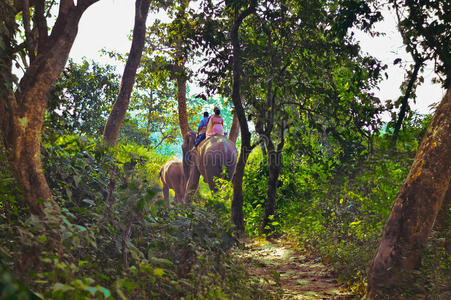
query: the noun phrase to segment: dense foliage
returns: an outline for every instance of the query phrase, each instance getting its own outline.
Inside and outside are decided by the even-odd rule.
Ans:
[[[158,168],[166,158],[135,144],[121,144],[111,151],[86,138],[63,136],[45,147],[46,175],[61,209],[63,223],[59,223],[58,218],[43,221],[24,213],[27,208],[21,207],[21,194],[9,192],[12,185],[6,170],[2,170],[1,211],[1,261],[14,270],[14,253],[19,253],[21,248],[44,250],[44,255],[34,270],[21,270],[29,279],[23,282],[44,298],[61,299],[65,298],[106,297],[135,299],[187,297],[228,298],[238,296],[246,298],[258,297],[258,291],[250,286],[245,271],[226,252],[238,243],[232,235],[228,218],[224,218],[225,207],[222,203],[212,199],[199,205],[182,207],[169,207],[158,194]],[[63,238],[56,251],[45,252],[58,233],[56,226],[62,230]],[[114,169],[116,173],[116,191],[111,190],[108,172]],[[109,192],[114,192],[113,201],[105,202]],[[17,291],[8,285],[3,293]],[[208,210],[203,205],[217,208]]]
[[[355,295],[365,295],[370,263],[379,244],[383,229],[399,190],[408,174],[421,140],[433,116],[418,115],[409,108],[408,100],[414,97],[426,61],[435,60],[436,81],[445,86],[449,83],[449,4],[438,1],[386,1],[396,14],[404,44],[414,61],[401,88],[404,95],[394,102],[376,98],[372,92],[378,85],[386,68],[378,59],[362,53],[353,32],[356,28],[375,36],[373,25],[383,17],[379,1],[323,1],[319,0],[233,1],[151,1],[151,9],[165,11],[171,19],[168,23],[157,21],[147,28],[146,43],[116,147],[106,147],[100,139],[112,107],[119,95],[120,79],[114,67],[84,60],[79,64],[70,60],[51,90],[50,84],[65,64],[54,57],[44,57],[62,64],[57,72],[46,64],[31,68],[22,85],[13,73],[13,62],[26,73],[44,47],[45,38],[33,45],[35,32],[48,33],[46,21],[50,17],[54,1],[24,1],[29,6],[19,7],[23,1],[0,0],[2,23],[0,27],[0,48],[9,54],[0,60],[2,86],[9,88],[9,93],[1,93],[0,114],[1,128],[0,169],[0,299],[35,298],[29,290],[43,298],[60,299],[110,298],[119,299],[261,299],[267,296],[256,279],[251,278],[231,250],[240,250],[239,230],[231,224],[233,188],[242,188],[245,234],[250,237],[282,237],[297,245],[297,249],[332,267],[339,281]],[[173,155],[181,154],[181,103],[190,128],[195,130],[203,112],[218,106],[228,132],[235,112],[239,111],[245,156],[249,153],[242,184],[219,181],[220,189],[214,194],[202,183],[191,204],[179,205],[163,201],[160,189],[159,167]],[[451,279],[449,199],[445,199],[443,214],[424,246],[425,253],[414,270],[416,281],[396,296],[409,299],[417,295],[440,299],[450,297],[449,284]],[[42,185],[48,184],[48,199],[37,198],[18,187],[33,188],[39,178]],[[176,89],[186,80],[205,88],[204,93],[196,94]],[[40,84],[50,90],[48,100],[33,89]],[[103,52],[122,62],[128,61],[128,54]],[[46,81],[32,76],[44,67],[49,69]],[[391,114],[391,121],[382,123],[382,113]],[[177,97],[186,92],[188,96],[185,104]],[[190,69],[192,62],[199,70]]]
[[[419,116],[407,124],[401,134],[402,145],[395,152],[391,150],[391,136],[387,134],[375,137],[370,151],[366,150],[340,160],[314,139],[309,140],[315,155],[308,155],[289,145],[283,163],[284,167],[280,177],[277,199],[277,213],[272,222],[275,229],[274,235],[284,234],[290,239],[296,240],[300,248],[314,255],[319,255],[323,261],[333,267],[341,282],[346,282],[354,292],[364,295],[367,273],[367,268],[378,245],[381,233],[399,189],[408,173],[421,138],[431,118]],[[417,280],[404,295],[408,298],[417,293],[426,294],[432,297],[441,297],[445,294],[450,276],[450,263],[446,256],[447,250],[445,241],[451,233],[448,229],[435,231],[426,247],[427,253]],[[247,166],[244,184],[245,196],[246,230],[249,235],[256,236],[260,234],[264,211],[267,164],[260,150],[258,149],[252,153]]]

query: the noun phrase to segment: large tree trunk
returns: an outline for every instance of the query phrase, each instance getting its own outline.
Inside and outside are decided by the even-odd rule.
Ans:
[[[434,230],[440,231],[445,230],[448,228],[451,228],[451,224],[450,211],[449,212],[451,201],[451,181],[448,185],[448,189],[446,193],[441,207],[434,224]],[[447,249],[451,249],[451,241],[447,239],[446,243],[447,245]]]
[[[118,97],[113,106],[105,127],[103,139],[105,144],[111,146],[116,144],[119,131],[127,111],[138,67],[140,62],[145,42],[146,24],[147,16],[149,11],[150,1],[146,0],[136,0],[135,5],[135,19],[132,43],[129,56],[126,63],[122,77],[121,86]]]
[[[48,93],[54,83],[65,66],[70,50],[77,34],[79,21],[84,11],[97,0],[78,1],[77,7],[70,1],[61,1],[58,17],[50,36],[47,35],[43,3],[38,2],[34,12],[34,20],[38,29],[39,35],[30,48],[38,50],[30,54],[30,65],[20,82],[16,92],[13,92],[13,86],[11,81],[13,52],[11,47],[8,55],[1,57],[1,85],[8,88],[1,94],[0,114],[1,133],[8,152],[8,158],[16,180],[23,194],[33,213],[43,215],[44,202],[50,203],[53,208],[57,208],[57,204],[52,201],[52,195],[42,169],[41,156],[41,135],[48,98]],[[2,38],[7,43],[13,39],[12,35],[8,37],[9,41],[2,34]],[[10,32],[14,32],[14,29],[10,28]]]
[[[236,112],[234,112],[233,117],[233,119],[229,134],[229,140],[235,144],[238,138],[240,130],[240,126],[238,118]]]
[[[451,181],[451,89],[448,88],[446,95],[440,104],[428,129],[419,147],[414,161],[408,176],[397,197],[385,227],[381,242],[378,248],[369,272],[367,298],[378,298],[380,294],[388,293],[390,288],[401,288],[411,282],[413,274],[412,270],[418,266],[424,245],[431,231]]]
[[[235,11],[235,17],[231,32],[231,37],[233,49],[233,76],[232,99],[239,122],[241,130],[241,136],[242,140],[240,153],[237,164],[234,176],[232,180],[233,186],[233,197],[231,205],[231,217],[233,222],[238,232],[244,232],[244,215],[242,210],[243,202],[243,196],[242,185],[245,167],[249,155],[252,149],[250,144],[251,140],[251,135],[248,126],[244,109],[241,102],[240,89],[241,63],[241,52],[239,38],[239,28],[244,19],[249,15],[255,11],[256,5],[256,0],[253,0],[247,8],[239,14]]]
[[[451,181],[448,186],[448,189],[444,199],[440,210],[437,216],[434,226],[434,230],[441,232],[451,229],[451,217],[450,213],[451,195]],[[449,233],[445,233],[444,248],[447,253],[451,253],[451,237]]]

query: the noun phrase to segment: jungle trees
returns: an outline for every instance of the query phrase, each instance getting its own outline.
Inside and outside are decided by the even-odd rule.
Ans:
[[[370,136],[369,129],[377,126],[377,114],[380,110],[379,103],[368,91],[378,81],[382,67],[374,58],[360,55],[358,46],[349,39],[333,29],[336,22],[333,17],[334,11],[328,11],[328,7],[319,2],[310,2],[304,5],[287,1],[262,1],[257,8],[256,13],[243,24],[243,73],[245,74],[242,87],[248,110],[260,139],[264,143],[268,168],[268,181],[263,228],[266,232],[271,231],[271,220],[276,213],[276,204],[278,176],[282,168],[283,148],[287,134],[292,135],[286,130],[291,126],[295,126],[305,135],[314,131],[323,136],[325,140],[332,138],[341,149],[343,157],[357,150],[356,146]]]
[[[69,53],[76,36],[80,19],[87,8],[98,0],[79,0],[77,4],[69,0],[62,0],[60,4],[57,19],[49,35],[47,19],[52,5],[46,1],[15,1],[13,6],[10,1],[2,0],[0,3],[2,20],[0,33],[1,39],[0,83],[2,87],[0,97],[0,125],[3,141],[7,149],[10,165],[15,177],[32,212],[39,215],[43,214],[44,202],[52,203],[52,196],[42,169],[41,156],[41,135],[48,98],[48,93],[66,64]],[[19,57],[23,58],[23,75],[19,82],[15,80],[13,65]],[[25,32],[22,42],[19,37],[19,31]],[[20,26],[16,21],[16,16],[20,21]]]
[[[396,199],[388,220],[385,226],[382,238],[369,271],[367,298],[375,298],[382,294],[388,294],[397,293],[391,288],[404,288],[412,278],[412,271],[420,265],[420,260],[425,244],[440,210],[451,181],[451,108],[449,43],[451,28],[446,20],[449,10],[449,4],[441,1],[407,1],[403,3],[394,0],[390,2],[398,13],[399,26],[408,52],[412,54],[414,58],[422,60],[433,59],[435,64],[436,80],[441,83],[447,90],[417,151],[415,159],[409,174]],[[446,201],[443,210],[448,207]]]
[[[393,292],[392,288],[404,288],[412,278],[412,272],[419,264],[424,245],[431,231],[448,189],[451,181],[451,91],[449,87],[447,92],[439,106],[429,127],[420,145],[408,176],[398,195],[384,229],[383,236],[370,269],[368,281],[368,298],[376,298],[381,294],[389,294]]]
[[[109,117],[105,126],[103,137],[105,144],[112,146],[116,143],[120,128],[124,119],[129,103],[137,71],[141,58],[144,47],[146,30],[146,23],[151,0],[136,0],[135,5],[135,19],[132,43],[129,56],[128,56],[122,78],[121,87],[116,101],[114,104]]]
[[[117,96],[120,86],[120,80],[119,75],[114,72],[115,68],[110,65],[103,66],[93,61],[89,62],[84,59],[79,65],[70,59],[68,64],[53,88],[50,93],[48,108],[48,117],[47,121],[48,129],[54,130],[58,133],[96,136],[101,137],[108,114]]]
[[[449,74],[451,66],[449,56],[449,41],[451,38],[451,28],[447,19],[450,10],[449,3],[440,1],[409,1],[389,0],[388,2],[396,14],[398,25],[398,30],[402,37],[405,49],[412,57],[413,63],[407,73],[408,75],[405,82],[401,86],[404,95],[395,101],[395,105],[399,105],[400,109],[398,115],[394,120],[393,144],[395,145],[404,118],[409,111],[409,104],[408,100],[415,97],[416,85],[424,80],[421,75],[422,70],[428,61],[433,62],[436,76],[434,81],[442,83],[445,87],[449,84]],[[399,63],[402,59],[397,59],[394,63]]]

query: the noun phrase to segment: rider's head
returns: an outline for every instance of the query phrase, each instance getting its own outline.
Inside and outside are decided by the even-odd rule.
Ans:
[[[220,110],[216,107],[215,106],[214,111],[215,115],[220,115]]]
[[[208,117],[209,115],[209,113],[208,112],[204,112],[203,116],[204,114],[204,117]]]

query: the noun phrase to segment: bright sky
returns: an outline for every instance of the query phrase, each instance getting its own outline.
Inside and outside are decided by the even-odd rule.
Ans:
[[[101,57],[100,50],[103,48],[124,53],[130,50],[131,41],[127,37],[133,28],[134,14],[134,0],[101,0],[90,7],[83,16],[80,22],[79,31],[71,52],[70,57],[79,62],[82,57],[104,63],[114,64],[108,57]],[[384,22],[379,24],[376,29],[387,34],[383,37],[374,38],[361,33],[356,34],[356,38],[360,41],[362,51],[369,53],[388,65],[388,80],[384,80],[375,93],[381,100],[392,99],[397,99],[401,94],[399,87],[404,78],[405,72],[398,66],[393,66],[393,61],[399,57],[403,59],[403,63],[409,63],[413,60],[403,49],[401,37],[397,31],[394,16],[386,13]],[[440,101],[444,94],[444,90],[430,82],[433,76],[433,65],[428,65],[424,73],[425,81],[417,90],[417,103],[412,106],[421,113],[429,112],[428,105]],[[165,18],[154,14],[149,17],[148,25],[156,18]],[[123,66],[118,66],[117,71],[122,74]]]

